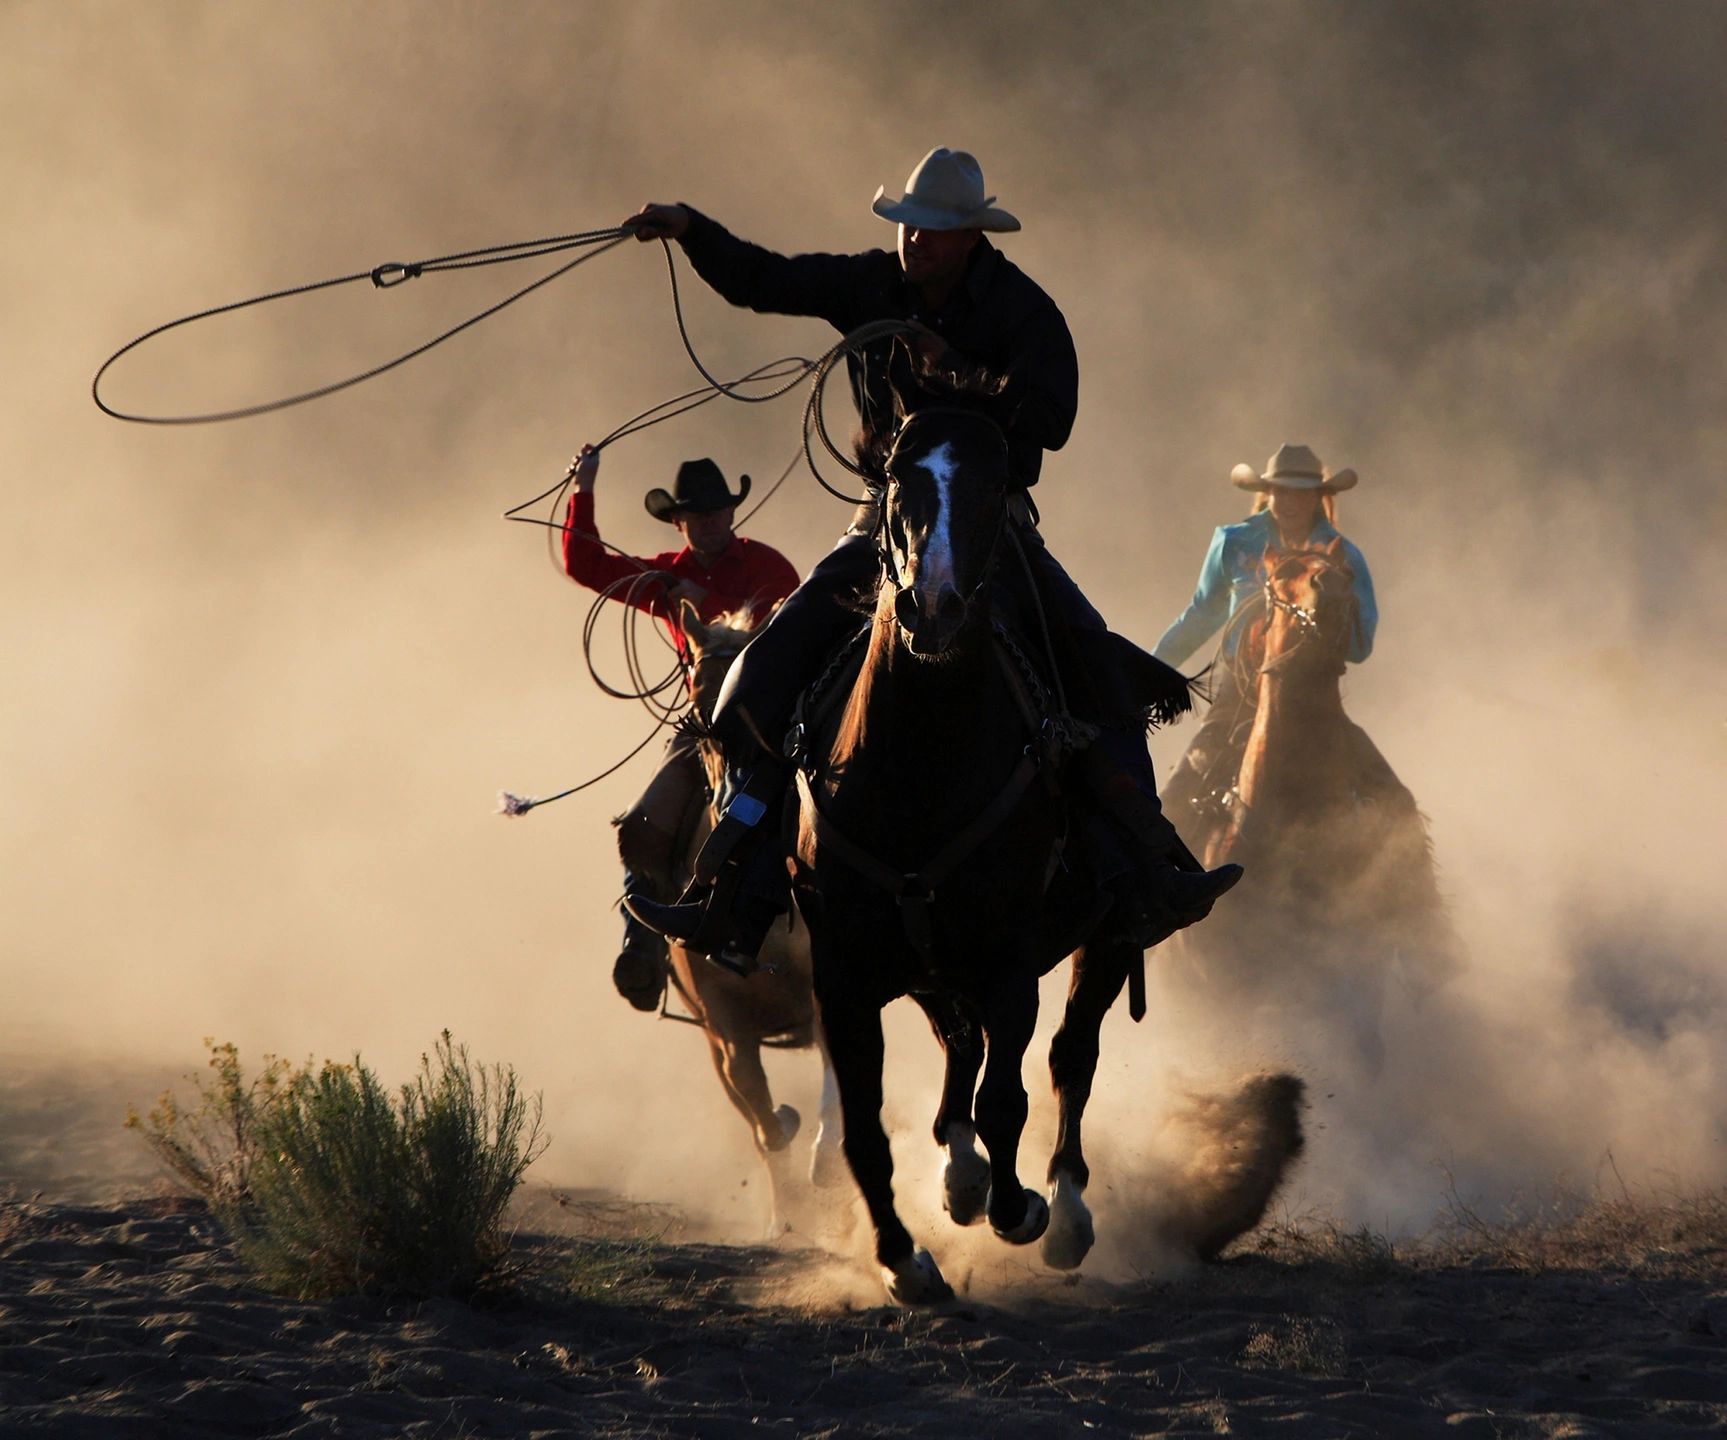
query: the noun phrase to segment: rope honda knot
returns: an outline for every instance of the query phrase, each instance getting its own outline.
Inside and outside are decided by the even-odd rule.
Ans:
[[[419,277],[423,272],[423,265],[418,262],[403,263],[399,262],[387,262],[374,268],[370,273],[370,278],[375,288],[386,288],[402,283],[406,280]]]

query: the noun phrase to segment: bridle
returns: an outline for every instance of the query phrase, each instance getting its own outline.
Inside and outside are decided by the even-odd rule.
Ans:
[[[1344,628],[1340,626],[1335,636],[1327,637],[1322,626],[1317,607],[1304,607],[1282,597],[1275,591],[1273,574],[1268,571],[1263,588],[1264,602],[1268,611],[1288,615],[1294,623],[1297,633],[1296,642],[1275,657],[1268,657],[1260,667],[1261,673],[1271,673],[1287,664],[1300,650],[1311,644],[1327,646],[1341,653],[1344,641]],[[1320,570],[1325,573],[1338,573],[1346,568],[1329,560],[1320,560]]]

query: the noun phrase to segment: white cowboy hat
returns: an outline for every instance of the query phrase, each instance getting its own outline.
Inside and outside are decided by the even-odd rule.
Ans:
[[[1263,473],[1256,473],[1252,466],[1244,463],[1236,465],[1231,472],[1231,483],[1244,490],[1263,491],[1273,488],[1312,489],[1331,494],[1350,489],[1359,482],[1356,472],[1349,468],[1333,473],[1324,466],[1312,449],[1305,445],[1284,443],[1270,459]]]
[[[1002,232],[1019,231],[1021,222],[1010,213],[992,207],[995,197],[986,195],[980,165],[970,153],[938,147],[929,152],[908,177],[904,196],[898,201],[886,199],[886,186],[879,187],[871,207],[874,213],[884,219],[921,229],[939,231],[974,229]]]

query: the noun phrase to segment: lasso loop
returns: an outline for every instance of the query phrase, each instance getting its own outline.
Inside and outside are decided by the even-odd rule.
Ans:
[[[634,233],[622,226],[472,250],[409,263],[391,262],[366,270],[268,293],[183,316],[144,332],[108,357],[92,378],[91,393],[97,407],[113,418],[134,423],[160,425],[195,425],[250,418],[306,403],[358,385],[405,364],[513,304],[590,259],[622,243]],[[388,289],[425,274],[527,260],[578,248],[586,252],[425,342],[359,374],[286,397],[240,408],[186,415],[160,416],[124,412],[108,404],[101,395],[102,378],[119,359],[156,337],[183,326],[255,306],[368,280],[378,289]]]

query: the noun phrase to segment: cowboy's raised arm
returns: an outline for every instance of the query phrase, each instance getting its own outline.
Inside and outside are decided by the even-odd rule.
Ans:
[[[640,584],[621,585],[627,579],[644,577],[655,567],[657,560],[637,559],[615,553],[602,542],[597,527],[594,490],[599,468],[599,451],[591,445],[584,445],[567,472],[574,482],[564,519],[562,552],[565,572],[573,581],[600,592],[617,583],[621,586],[615,597],[637,608],[657,615],[663,612],[663,587],[644,578]]]
[[[696,273],[727,302],[763,313],[815,316],[845,331],[879,314],[866,303],[882,272],[892,279],[898,264],[884,266],[885,252],[844,255],[814,253],[789,257],[739,239],[714,220],[688,206],[677,204],[648,204],[625,224],[633,228],[639,240],[678,240]]]

